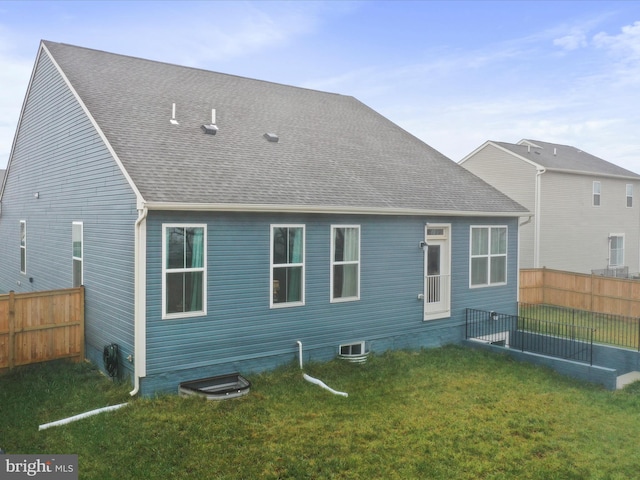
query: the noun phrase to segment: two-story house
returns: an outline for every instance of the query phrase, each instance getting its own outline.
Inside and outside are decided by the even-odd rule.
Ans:
[[[546,267],[583,273],[600,273],[622,276],[640,271],[640,175],[620,167],[572,146],[523,139],[516,144],[492,141],[486,142],[461,160],[460,164],[526,207],[533,215],[529,221],[525,220],[520,229],[520,268]]]

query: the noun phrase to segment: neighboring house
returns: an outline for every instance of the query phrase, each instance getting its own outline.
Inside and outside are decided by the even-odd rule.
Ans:
[[[640,272],[640,175],[634,173],[573,147],[532,140],[522,140],[516,144],[488,141],[461,160],[460,164],[524,206],[534,214],[533,219],[520,227],[520,268],[533,268],[546,267],[582,273],[619,274]]]
[[[131,377],[135,392],[177,391],[178,382],[234,372],[252,373],[296,360],[300,340],[306,360],[328,360],[342,353],[437,346],[462,341],[466,307],[516,313],[518,224],[526,209],[354,98],[44,41],[40,47],[19,121],[0,198],[0,290],[26,291],[85,285],[87,356],[101,366],[104,346],[118,343],[121,372]]]

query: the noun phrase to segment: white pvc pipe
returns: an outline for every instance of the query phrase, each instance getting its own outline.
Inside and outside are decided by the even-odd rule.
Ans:
[[[303,369],[303,360],[302,343],[301,341],[297,341],[299,352],[299,361],[300,369]]]
[[[334,394],[343,396],[348,398],[348,394],[344,392],[340,392],[333,389],[328,386],[323,382],[315,378],[303,373],[303,378],[311,383],[318,385]],[[302,342],[298,340],[297,343],[299,351],[299,361],[300,369],[303,369],[303,349]]]
[[[39,431],[44,430],[51,427],[58,426],[66,424],[85,418],[104,412],[115,410],[127,405],[129,403],[124,403],[116,405],[110,406],[94,410],[80,414],[57,421],[52,422],[45,424],[39,426]]]
[[[325,389],[329,391],[334,394],[346,397],[348,397],[348,394],[344,392],[340,392],[333,389],[328,386],[323,382],[306,374],[303,374],[304,379]]]

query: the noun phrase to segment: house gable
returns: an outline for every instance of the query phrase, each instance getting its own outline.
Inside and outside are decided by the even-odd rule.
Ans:
[[[133,228],[137,215],[135,194],[98,131],[48,55],[40,54],[36,62],[11,153],[1,199],[0,228],[0,289],[24,292],[73,287],[73,256],[72,239],[73,223],[81,224],[83,233],[83,267],[85,292],[87,355],[100,365],[103,345],[116,341],[121,344],[123,352],[131,352],[133,343]],[[20,221],[26,224],[26,272],[20,271]]]

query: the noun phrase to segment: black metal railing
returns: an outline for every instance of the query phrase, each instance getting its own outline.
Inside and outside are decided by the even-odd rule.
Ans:
[[[549,305],[519,303],[519,315],[559,323],[585,327],[594,329],[594,342],[634,349],[640,351],[640,318],[594,312]]]
[[[466,338],[514,349],[586,363],[593,365],[593,343],[594,329],[578,325],[573,325],[515,315],[472,309],[466,309],[465,334]]]

